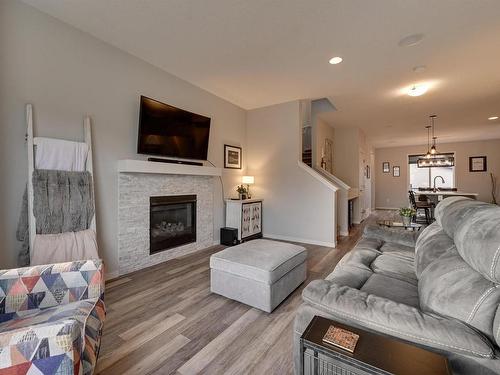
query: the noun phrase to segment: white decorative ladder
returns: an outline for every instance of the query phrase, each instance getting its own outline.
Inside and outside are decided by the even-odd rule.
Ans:
[[[27,133],[28,157],[28,212],[29,234],[30,258],[31,260],[33,246],[36,233],[36,220],[33,211],[33,202],[34,198],[32,177],[35,167],[35,155],[34,148],[37,144],[38,138],[34,137],[33,126],[33,108],[32,104],[26,104],[26,111]],[[85,115],[83,120],[84,136],[84,141],[88,147],[88,151],[86,163],[86,169],[92,176],[92,192],[94,208],[94,216],[91,223],[90,229],[93,229],[96,233],[96,222],[95,203],[94,184],[91,133],[91,121],[89,116]]]

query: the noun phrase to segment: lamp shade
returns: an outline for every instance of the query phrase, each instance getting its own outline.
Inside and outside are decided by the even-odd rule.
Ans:
[[[242,176],[242,183],[245,184],[254,184],[254,176]]]

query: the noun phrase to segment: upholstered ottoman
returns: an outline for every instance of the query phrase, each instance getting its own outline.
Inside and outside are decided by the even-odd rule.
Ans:
[[[263,239],[256,239],[224,250],[212,255],[210,259],[211,277],[211,291],[262,310],[268,312],[273,310],[306,279],[306,263],[307,253],[304,247],[291,244]]]

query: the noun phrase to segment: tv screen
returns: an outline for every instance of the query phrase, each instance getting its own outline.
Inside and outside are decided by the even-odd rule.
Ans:
[[[138,144],[138,153],[143,154],[191,159],[206,160],[208,150],[210,123],[210,118],[183,110],[149,98],[141,95]]]

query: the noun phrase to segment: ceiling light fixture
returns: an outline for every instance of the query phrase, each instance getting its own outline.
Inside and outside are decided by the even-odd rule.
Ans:
[[[334,57],[329,60],[329,63],[333,65],[335,65],[340,63],[344,60],[342,58],[337,56],[338,57]]]
[[[414,73],[420,73],[424,72],[427,68],[425,65],[420,65],[413,67],[412,70]]]
[[[428,87],[427,85],[419,84],[414,84],[407,90],[407,94],[410,96],[415,97],[420,96],[426,93],[428,89]]]
[[[430,151],[430,130],[431,126],[426,126],[427,132],[427,152],[425,156],[426,159],[430,159],[432,156],[432,155]]]
[[[489,120],[496,120],[500,117],[496,116],[492,116],[487,119]]]
[[[434,134],[434,121],[437,115],[431,115],[430,118],[431,125],[426,126],[428,139],[428,149],[427,153],[423,156],[419,157],[417,161],[417,167],[420,168],[445,167],[449,167],[454,166],[455,160],[453,154],[439,154],[437,150],[436,143],[437,138]],[[429,149],[430,140],[429,142],[429,135],[431,129],[432,131],[432,138],[433,140],[432,145]]]
[[[416,34],[409,35],[403,38],[398,42],[398,46],[401,47],[409,47],[417,45],[423,40],[424,36],[424,34],[418,33]]]
[[[437,151],[436,144],[437,137],[434,135],[434,131],[435,127],[434,121],[437,116],[438,115],[432,115],[430,116],[429,116],[431,121],[432,137],[433,141],[432,145],[430,149],[430,153],[434,155],[438,153]]]

